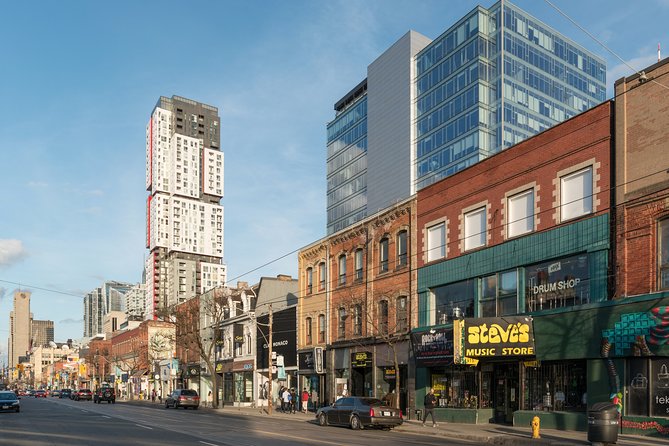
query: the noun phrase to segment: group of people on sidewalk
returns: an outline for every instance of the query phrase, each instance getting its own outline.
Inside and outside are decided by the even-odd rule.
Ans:
[[[281,386],[279,393],[279,397],[281,405],[281,411],[284,413],[295,413],[298,409],[298,396],[296,390],[293,388],[289,388]],[[309,393],[305,387],[299,396],[300,409],[303,413],[307,412],[309,397]]]

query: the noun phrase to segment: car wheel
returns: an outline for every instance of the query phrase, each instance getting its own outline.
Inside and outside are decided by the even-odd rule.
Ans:
[[[17,413],[21,412],[20,411],[20,407],[17,407],[16,410]]]
[[[358,416],[356,415],[354,415],[351,417],[350,424],[351,429],[355,430],[362,429],[362,425]]]
[[[165,403],[165,409],[168,409],[169,407],[169,405],[167,401]]]
[[[326,413],[321,413],[318,419],[319,425],[322,426],[326,426],[328,425]]]

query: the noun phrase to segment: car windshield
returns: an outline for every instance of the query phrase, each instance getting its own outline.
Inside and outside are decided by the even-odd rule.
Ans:
[[[16,394],[15,394],[12,392],[0,392],[0,399],[6,400],[9,399],[16,399]]]
[[[186,390],[182,390],[181,395],[188,396],[197,396],[197,392],[195,390],[187,389]]]

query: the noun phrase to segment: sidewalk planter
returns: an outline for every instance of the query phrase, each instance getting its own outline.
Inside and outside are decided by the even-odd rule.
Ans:
[[[587,414],[583,412],[564,412],[556,411],[552,412],[538,411],[524,411],[515,411],[513,415],[513,425],[519,427],[530,426],[531,421],[534,416],[538,416],[541,421],[541,429],[547,429],[565,430],[576,431],[587,431]]]
[[[453,408],[435,408],[434,411],[436,419],[440,422],[475,424],[488,424],[493,416],[493,409],[475,409]]]

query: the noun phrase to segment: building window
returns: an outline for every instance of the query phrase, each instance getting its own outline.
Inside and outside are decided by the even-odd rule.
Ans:
[[[530,312],[575,306],[590,303],[590,278],[588,254],[582,254],[574,256],[556,259],[525,267],[525,285],[526,311]]]
[[[346,323],[346,319],[348,315],[345,308],[341,306],[338,310],[338,338],[340,339],[344,339],[345,337]]]
[[[505,316],[519,313],[518,312],[517,285],[517,273],[515,269],[481,278],[481,288],[479,306],[479,317],[485,317]]]
[[[380,273],[387,272],[388,270],[388,238],[382,238],[379,244],[379,257],[380,261],[379,270]]]
[[[338,281],[339,285],[345,285],[346,283],[346,256],[342,254],[339,258],[338,267],[339,265],[339,277]]]
[[[565,176],[561,178],[561,221],[565,221],[585,215],[589,214],[593,212],[593,190],[592,167],[587,168]]]
[[[353,313],[353,334],[358,336],[362,335],[362,306],[359,304],[357,304],[352,307]]]
[[[486,245],[486,210],[485,206],[464,214],[464,224],[465,232],[464,237],[465,247],[465,251],[481,247]]]
[[[463,281],[437,287],[431,289],[431,295],[428,308],[430,325],[441,325],[465,317],[474,317],[474,300],[476,280],[471,279]]]
[[[307,285],[306,283],[307,289],[307,294],[311,294],[313,291],[313,270],[311,267],[306,269],[306,279]]]
[[[397,298],[396,309],[396,332],[401,333],[406,332],[408,328],[407,309],[407,296],[400,296]]]
[[[657,249],[658,267],[658,288],[661,290],[669,289],[669,218],[660,221],[658,227],[658,245]]]
[[[325,341],[325,333],[326,329],[325,320],[325,315],[319,315],[318,318],[318,342],[320,343],[324,343]]]
[[[319,290],[321,290],[321,291],[325,289],[325,277],[326,273],[325,268],[325,264],[326,263],[322,262],[319,265]]]
[[[398,267],[402,267],[407,265],[408,258],[407,257],[407,231],[402,229],[397,235],[397,263]]]
[[[429,262],[440,259],[445,257],[445,223],[441,223],[427,229],[427,262]]]
[[[251,336],[252,335],[248,334],[246,336],[247,351],[247,355],[249,355],[252,353],[252,349]]]
[[[311,317],[307,317],[305,323],[305,332],[306,344],[310,346],[313,342],[312,335],[312,319]]]
[[[355,252],[355,277],[356,281],[361,281],[363,278],[363,250],[358,248]]]
[[[389,331],[388,328],[389,319],[388,318],[389,311],[388,306],[388,300],[381,300],[378,305],[378,313],[379,333],[383,335],[388,334]]]
[[[509,197],[507,204],[508,213],[507,236],[510,238],[534,231],[534,191],[531,189]]]

